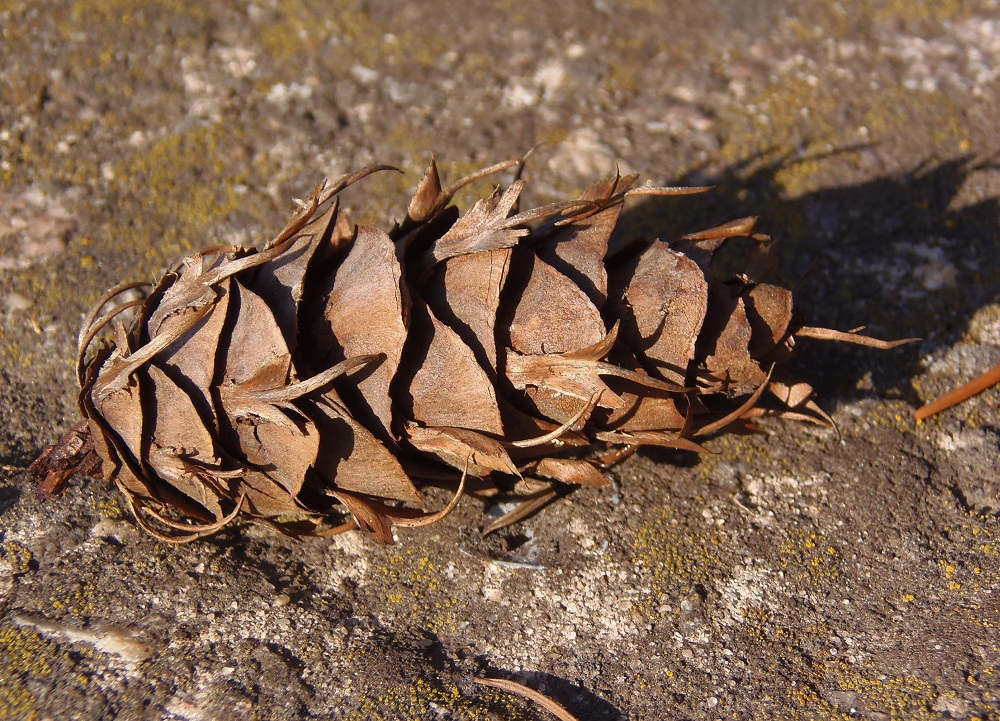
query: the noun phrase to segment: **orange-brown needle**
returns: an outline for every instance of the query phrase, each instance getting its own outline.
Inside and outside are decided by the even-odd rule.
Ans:
[[[919,421],[957,404],[1000,382],[1000,363],[991,369],[958,388],[923,406],[915,411],[914,418]]]

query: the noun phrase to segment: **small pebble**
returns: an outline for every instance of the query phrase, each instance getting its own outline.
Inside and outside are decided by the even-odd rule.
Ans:
[[[22,311],[31,307],[33,303],[29,298],[15,291],[11,291],[6,298],[6,305],[9,312]]]

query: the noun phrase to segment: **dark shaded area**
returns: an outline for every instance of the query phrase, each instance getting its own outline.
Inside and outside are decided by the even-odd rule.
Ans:
[[[581,721],[623,721],[627,718],[621,712],[598,695],[567,680],[554,675],[540,672],[512,672],[485,664],[483,675],[488,678],[500,678],[507,679],[528,687],[543,694],[558,704]]]
[[[494,665],[487,655],[479,653],[472,647],[450,648],[431,631],[421,631],[418,637],[408,640],[396,637],[384,628],[378,636],[393,649],[388,653],[409,656],[415,653],[423,656],[432,668],[444,677],[456,682],[468,698],[482,697],[488,688],[474,682],[473,678],[493,678],[510,680],[540,692],[563,707],[582,721],[625,721],[620,711],[599,696],[585,688],[552,674],[528,671],[514,672]],[[539,718],[548,718],[547,714],[532,702],[525,701],[529,707],[536,711]]]
[[[968,155],[948,160],[927,159],[908,172],[877,178],[864,183],[826,189],[790,199],[784,196],[777,174],[797,163],[815,159],[761,156],[714,173],[695,171],[680,179],[679,184],[716,186],[707,193],[679,198],[651,198],[626,210],[616,234],[618,244],[653,238],[669,240],[746,215],[760,215],[759,230],[773,234],[773,240],[761,249],[749,240],[736,240],[721,252],[713,267],[719,274],[746,273],[753,281],[774,283],[793,289],[796,311],[806,324],[848,330],[865,324],[866,333],[883,338],[920,337],[925,341],[886,352],[809,339],[798,342],[788,369],[814,386],[828,412],[840,401],[856,397],[854,387],[865,373],[871,373],[870,395],[882,395],[891,389],[912,403],[920,404],[907,380],[919,373],[918,358],[932,349],[954,345],[966,329],[966,322],[976,310],[1000,297],[1000,260],[996,235],[1000,222],[1000,199],[990,198],[958,208],[953,205],[962,187],[974,173],[998,170],[993,162],[978,162]],[[953,283],[939,289],[914,287],[913,271],[929,254],[934,262],[948,261],[958,271]],[[876,269],[889,266],[905,276],[901,279],[880,278]],[[843,153],[865,153],[865,149],[845,149]],[[919,248],[917,253],[907,254],[906,248]]]
[[[21,494],[21,490],[15,487],[9,486],[2,486],[0,489],[0,516],[8,509],[14,505],[19,501]]]

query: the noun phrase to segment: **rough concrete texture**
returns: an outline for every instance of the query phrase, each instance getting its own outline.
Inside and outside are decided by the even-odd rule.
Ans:
[[[809,0],[804,2],[695,0],[594,2],[266,0],[252,4],[183,0],[0,1],[0,719],[543,719],[546,712],[470,681],[477,673],[511,678],[543,691],[582,719],[1000,719],[1000,430],[996,389],[922,424],[911,421],[912,408],[1000,362],[1000,171],[995,167],[1000,109],[1000,8],[995,0]],[[126,279],[147,279],[196,246],[258,241],[278,229],[313,183],[376,160],[408,172],[375,176],[345,196],[355,220],[389,225],[433,151],[450,178],[542,143],[526,174],[530,200],[541,202],[575,193],[617,165],[657,182],[717,183],[711,196],[630,209],[628,223],[666,238],[753,212],[778,240],[761,273],[796,285],[798,305],[814,324],[925,340],[888,353],[802,340],[794,370],[814,382],[841,432],[772,421],[765,436],[715,438],[711,457],[649,451],[617,467],[617,490],[581,489],[508,531],[481,539],[482,505],[467,500],[443,524],[399,532],[397,545],[383,549],[358,534],[296,543],[259,527],[238,527],[200,542],[174,548],[139,532],[107,484],[79,477],[59,502],[41,502],[21,481],[22,468],[76,419],[72,362],[81,316],[106,288]]]

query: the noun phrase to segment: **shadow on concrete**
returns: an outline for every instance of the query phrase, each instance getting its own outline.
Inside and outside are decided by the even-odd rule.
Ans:
[[[554,675],[540,672],[520,672],[514,673],[501,669],[487,667],[484,675],[490,678],[500,678],[510,680],[539,692],[561,706],[580,721],[624,721],[625,717],[621,712],[598,695],[569,681]],[[544,718],[544,714],[539,715]]]
[[[764,252],[753,253],[749,241],[735,241],[716,265],[726,274],[745,271],[754,281],[777,283],[794,290],[796,309],[809,324],[846,330],[865,325],[871,335],[892,338],[918,336],[925,340],[891,351],[879,351],[842,344],[808,340],[800,342],[787,368],[816,387],[820,404],[832,412],[837,403],[857,396],[856,385],[868,374],[863,395],[882,396],[888,394],[918,403],[909,380],[920,372],[919,357],[960,340],[974,311],[1000,298],[1000,203],[996,196],[957,204],[961,190],[976,174],[1000,172],[1000,166],[965,156],[947,160],[928,159],[912,169],[854,185],[828,188],[788,198],[779,176],[793,172],[798,164],[823,160],[815,156],[800,158],[757,157],[714,174],[697,169],[676,182],[680,185],[714,185],[713,191],[693,196],[651,198],[625,210],[614,240],[620,243],[657,238],[668,240],[742,216],[759,215],[758,230],[774,237]],[[847,148],[837,154],[872,154],[871,148]]]
[[[2,516],[7,510],[15,505],[19,500],[21,496],[21,490],[12,486],[2,486],[0,489],[0,516]]]

